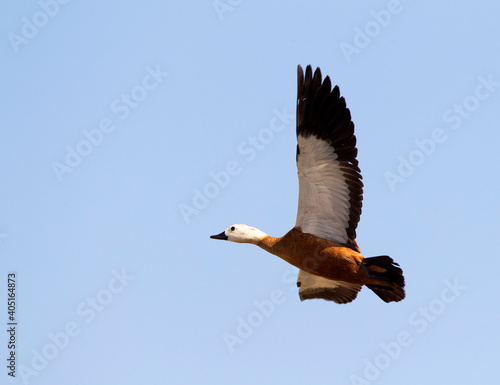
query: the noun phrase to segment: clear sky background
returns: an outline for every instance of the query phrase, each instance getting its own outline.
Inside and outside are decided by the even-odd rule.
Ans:
[[[500,131],[500,5],[498,1],[462,2],[373,1],[369,2],[310,1],[254,2],[240,0],[164,2],[160,1],[5,2],[0,6],[2,74],[0,162],[2,183],[0,242],[1,383],[58,384],[376,384],[493,383],[498,380],[499,332],[498,274],[500,261],[494,241],[499,238],[498,174]],[[365,184],[363,210],[356,238],[365,256],[390,255],[403,267],[407,284],[407,299],[387,305],[365,287],[354,302],[343,306],[321,300],[300,302],[295,285],[296,269],[256,247],[208,239],[234,223],[245,223],[279,237],[295,224],[298,190],[295,161],[296,65],[316,65],[339,86],[355,122],[360,164]],[[17,273],[16,379],[8,377],[7,355],[7,273]],[[275,115],[282,124],[275,133],[269,125]]]

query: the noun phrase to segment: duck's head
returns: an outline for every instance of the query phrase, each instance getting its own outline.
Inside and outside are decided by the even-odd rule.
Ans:
[[[210,236],[211,239],[225,240],[238,243],[248,243],[257,244],[268,235],[256,228],[252,227],[242,224],[236,224],[227,228],[226,230],[219,234]]]

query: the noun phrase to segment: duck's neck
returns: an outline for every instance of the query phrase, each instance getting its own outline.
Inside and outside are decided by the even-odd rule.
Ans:
[[[259,243],[256,245],[270,253],[275,254],[276,254],[276,245],[281,238],[277,238],[269,236],[264,237],[266,238],[261,239]]]
[[[285,236],[277,238],[275,237],[267,236],[261,240],[257,245],[264,250],[279,257],[292,265],[297,266],[299,262],[295,256],[295,254],[284,245],[288,242],[281,242]]]

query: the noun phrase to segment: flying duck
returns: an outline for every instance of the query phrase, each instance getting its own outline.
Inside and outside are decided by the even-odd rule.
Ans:
[[[296,129],[298,146],[296,158],[299,182],[298,212],[295,227],[280,238],[272,237],[256,228],[241,224],[232,225],[221,233],[209,238],[242,243],[251,243],[281,258],[299,269],[297,284],[301,300],[320,298],[341,304],[353,301],[364,284],[385,302],[398,302],[405,298],[403,270],[389,256],[363,257],[356,242],[356,228],[360,218],[362,203],[362,178],[356,157],[357,153],[354,125],[344,99],[340,94],[338,86],[331,89],[331,82],[328,76],[322,81],[321,71],[318,67],[313,74],[311,66],[307,66],[305,73],[299,64],[298,71],[297,116]]]

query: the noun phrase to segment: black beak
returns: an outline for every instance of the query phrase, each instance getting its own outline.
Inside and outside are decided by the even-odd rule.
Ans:
[[[226,240],[228,239],[227,234],[226,236],[225,232],[223,232],[217,235],[214,235],[210,236],[211,239]]]

